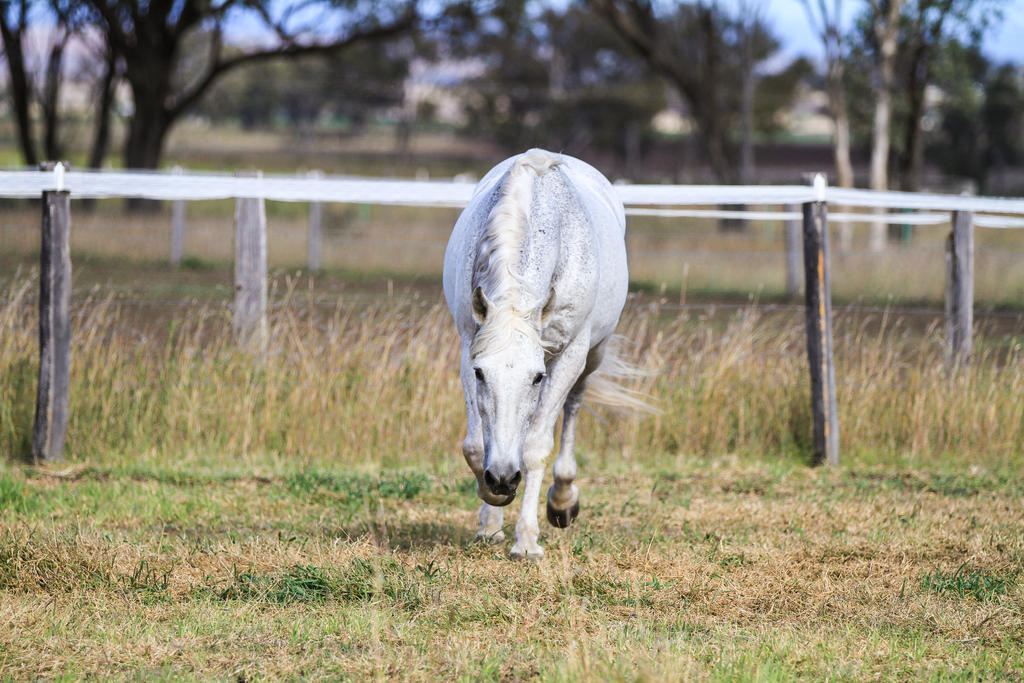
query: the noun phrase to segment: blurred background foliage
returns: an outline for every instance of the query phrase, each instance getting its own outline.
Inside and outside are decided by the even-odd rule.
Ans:
[[[592,159],[615,176],[637,181],[736,182],[795,182],[807,169],[837,169],[840,184],[960,190],[1024,194],[1024,74],[1021,63],[1000,63],[983,52],[984,39],[1007,7],[1003,0],[848,0],[834,5],[804,3],[808,21],[780,32],[766,1],[650,2],[646,0],[576,0],[561,2],[456,0],[452,2],[314,0],[305,3],[254,1],[1,0],[0,20],[3,53],[0,149],[7,165],[33,165],[44,159],[71,159],[76,165],[157,168],[173,163],[218,164],[182,153],[209,138],[188,131],[264,132],[276,137],[290,164],[315,165],[326,152],[361,156],[365,172],[413,173],[425,165],[436,175],[461,167],[473,173],[508,153],[540,145]],[[793,30],[820,34],[825,61],[784,50]],[[266,164],[241,145],[225,164]],[[868,172],[868,158],[881,148],[887,163]],[[851,177],[843,178],[840,154],[851,157]],[[851,133],[845,144],[836,133],[841,120]],[[886,53],[886,36],[896,48]]]

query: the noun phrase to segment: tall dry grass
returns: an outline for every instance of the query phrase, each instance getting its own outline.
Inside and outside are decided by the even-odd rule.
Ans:
[[[457,339],[447,311],[441,303],[397,299],[366,306],[341,299],[334,309],[323,309],[287,287],[272,308],[267,355],[258,358],[237,350],[231,342],[229,311],[224,306],[188,307],[163,334],[143,334],[125,308],[97,293],[73,306],[72,392],[68,447],[71,458],[116,462],[156,456],[172,462],[185,455],[230,458],[256,451],[304,461],[329,461],[364,468],[456,463],[464,427],[463,403],[457,375]],[[803,456],[809,450],[810,418],[803,324],[797,313],[769,318],[752,308],[737,313],[723,325],[690,314],[667,311],[658,303],[629,309],[619,329],[631,341],[632,362],[653,371],[643,386],[665,413],[644,419],[584,414],[580,430],[582,455],[669,464],[674,457],[736,453],[773,457]],[[941,337],[933,330],[920,335],[890,321],[870,325],[840,319],[835,329],[841,446],[847,458],[929,460],[952,457],[995,465],[1020,451],[1024,438],[1024,365],[1019,344],[1006,348],[983,344],[969,369],[951,378],[943,370]],[[0,323],[0,451],[24,456],[28,449],[36,385],[37,333],[32,297],[36,281],[21,276],[3,292]]]

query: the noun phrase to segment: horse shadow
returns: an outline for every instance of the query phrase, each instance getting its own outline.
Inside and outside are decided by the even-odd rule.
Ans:
[[[468,522],[457,520],[431,520],[385,519],[379,520],[352,522],[330,530],[325,530],[329,535],[355,540],[369,539],[382,548],[399,551],[412,551],[436,548],[462,549],[471,545],[475,538],[475,527],[471,527]]]

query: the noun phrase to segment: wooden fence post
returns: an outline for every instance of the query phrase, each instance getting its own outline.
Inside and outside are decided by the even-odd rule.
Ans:
[[[952,216],[952,227],[946,243],[946,278],[945,301],[946,325],[946,353],[947,369],[951,371],[968,364],[972,348],[974,269],[974,237],[971,211],[955,211]]]
[[[179,266],[183,255],[183,251],[185,220],[185,201],[181,199],[172,200],[170,252],[170,262],[175,267]],[[183,174],[183,169],[179,166],[175,166],[172,170],[172,174],[179,175]]]
[[[800,251],[800,229],[799,222],[794,219],[787,219],[784,223],[784,234],[786,258],[786,295],[792,299],[797,297],[799,293],[799,278],[801,262]],[[796,212],[798,208],[794,205],[787,205],[783,208],[788,212]]]
[[[63,460],[69,408],[70,340],[71,336],[70,315],[71,268],[70,251],[70,193],[63,189],[63,166],[57,165],[57,190],[42,192],[42,207],[39,310],[40,314],[40,358],[38,391],[31,446],[32,459],[37,462],[55,462]]]
[[[839,465],[838,438],[838,425],[832,345],[832,338],[827,211],[825,199],[825,176],[817,173],[813,181],[818,200],[803,204],[803,224],[807,344],[811,381],[811,390],[814,442],[814,459],[817,464]]]
[[[309,219],[307,237],[307,264],[310,271],[315,272],[319,270],[321,266],[322,218],[322,202],[311,202],[309,209]],[[307,175],[314,180],[324,177],[322,172],[314,170]]]
[[[233,316],[233,330],[237,343],[242,346],[255,346],[261,350],[265,347],[267,339],[267,254],[265,205],[263,198],[237,198],[236,203],[234,240],[235,252],[235,296]],[[263,175],[260,171],[252,172],[237,172],[237,176],[258,178]]]

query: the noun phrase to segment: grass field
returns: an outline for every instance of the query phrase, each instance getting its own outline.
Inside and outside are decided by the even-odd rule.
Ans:
[[[232,202],[190,202],[183,268],[167,268],[168,212],[123,213],[120,202],[102,201],[90,212],[73,205],[74,260],[72,401],[66,463],[43,468],[27,464],[37,373],[34,265],[38,256],[38,208],[8,201],[0,225],[0,679],[206,679],[615,680],[1021,680],[1024,664],[1024,231],[977,231],[977,350],[971,367],[950,378],[942,368],[943,227],[917,230],[912,245],[869,255],[858,231],[852,252],[833,256],[842,467],[830,470],[808,466],[811,431],[802,310],[785,304],[781,226],[758,222],[744,235],[722,234],[710,222],[631,219],[629,245],[634,288],[622,326],[632,360],[654,373],[640,385],[665,412],[642,420],[584,411],[578,434],[582,517],[566,532],[542,526],[543,561],[519,564],[507,559],[511,541],[495,546],[475,543],[477,499],[459,448],[465,426],[454,332],[440,300],[438,269],[456,211],[326,205],[323,273],[304,274],[306,206],[270,202],[271,334],[266,357],[243,354],[230,343]],[[309,165],[333,172],[413,175],[412,162],[379,152],[385,138],[295,142],[279,135],[188,128],[172,139],[170,158],[191,168],[289,170]],[[416,151],[434,177],[486,169],[480,149],[424,137]],[[511,540],[518,504],[509,507],[504,530]]]
[[[30,274],[5,277],[0,298],[0,659],[0,678],[258,679],[673,680],[909,679],[1018,681],[1024,666],[1024,382],[1021,329],[989,331],[968,371],[951,378],[942,371],[942,343],[935,328],[886,315],[840,315],[836,330],[843,466],[835,471],[807,467],[810,420],[800,311],[674,311],[675,298],[634,297],[622,326],[634,360],[658,373],[640,387],[658,400],[665,414],[643,420],[584,413],[578,439],[583,507],[579,523],[568,531],[541,530],[547,556],[536,564],[510,562],[507,547],[474,543],[476,495],[459,450],[463,422],[454,333],[433,281],[392,282],[393,298],[384,297],[384,279],[280,277],[275,287],[269,353],[257,359],[233,349],[221,270],[174,271],[79,260],[68,463],[53,468],[24,465],[34,405],[36,336]]]

